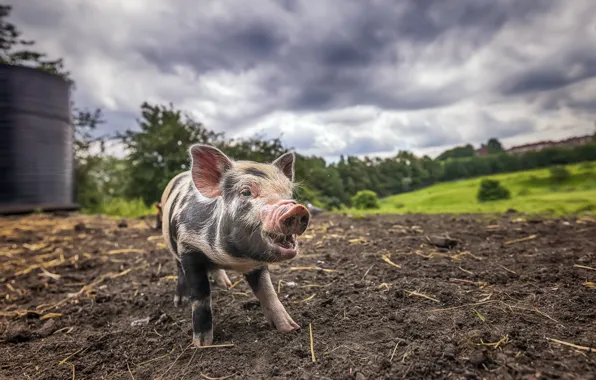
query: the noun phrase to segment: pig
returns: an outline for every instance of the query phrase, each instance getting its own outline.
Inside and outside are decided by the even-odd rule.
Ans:
[[[213,276],[218,286],[228,288],[232,285],[225,270],[232,270],[243,274],[253,293],[260,302],[261,309],[269,325],[282,332],[289,332],[300,329],[279,300],[272,283],[268,269],[268,264],[290,260],[296,256],[299,250],[297,237],[306,231],[310,222],[309,210],[293,199],[295,167],[295,154],[291,152],[285,153],[270,163],[234,160],[215,147],[203,144],[194,144],[188,150],[191,161],[190,170],[179,174],[169,181],[161,197],[162,232],[166,245],[177,263],[178,277],[174,299],[174,306],[178,308],[186,297],[190,299],[192,314],[193,344],[200,347],[213,344],[213,323],[209,274]]]

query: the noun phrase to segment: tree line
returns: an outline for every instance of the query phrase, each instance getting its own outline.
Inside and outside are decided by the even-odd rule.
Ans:
[[[114,138],[123,144],[128,152],[125,158],[120,159],[100,154],[86,157],[86,161],[79,159],[77,168],[86,163],[85,171],[80,170],[79,189],[80,203],[88,207],[101,204],[106,198],[121,197],[128,199],[140,198],[148,205],[159,200],[161,193],[171,178],[181,172],[189,169],[189,159],[187,149],[192,143],[204,143],[216,146],[234,159],[270,162],[293,147],[285,146],[280,138],[267,139],[261,136],[242,139],[227,138],[225,134],[212,131],[191,116],[175,108],[172,104],[166,105],[143,103],[137,129],[124,131]],[[488,175],[596,160],[596,143],[572,148],[553,148],[519,154],[508,154],[501,149],[484,156],[454,157],[432,159],[427,156],[420,157],[410,152],[402,151],[390,158],[343,156],[335,163],[328,163],[321,157],[297,154],[296,169],[296,178],[299,183],[297,197],[301,200],[328,209],[351,207],[353,196],[360,191],[371,190],[381,197],[419,189],[435,183]]]
[[[169,179],[188,168],[189,160],[187,149],[193,143],[204,143],[216,146],[235,159],[243,159],[268,162],[293,148],[284,144],[280,138],[265,138],[259,135],[242,139],[233,139],[211,130],[187,113],[175,108],[172,104],[151,104],[146,102],[141,105],[137,129],[125,131],[112,136],[95,137],[98,127],[106,122],[100,109],[78,109],[74,104],[72,117],[74,131],[76,199],[82,207],[92,211],[101,209],[101,205],[114,199],[141,200],[146,206],[158,201]],[[476,156],[474,148],[469,144],[448,150],[434,159],[427,156],[420,157],[410,152],[400,151],[390,158],[344,156],[336,163],[327,163],[322,157],[297,155],[296,178],[300,184],[296,194],[299,199],[327,209],[350,207],[353,195],[364,190],[373,191],[380,197],[415,190],[436,183],[492,174],[531,169],[591,160],[596,160],[596,144],[591,144],[574,148],[554,148],[514,155],[505,153],[498,139],[490,139],[487,143],[488,156]],[[32,50],[35,42],[22,39],[19,30],[7,20],[12,7],[0,5],[0,63],[31,66],[62,76],[74,84],[61,59],[51,60],[44,54]],[[126,148],[127,156],[121,159],[105,154],[105,144],[110,140],[120,142]],[[100,146],[98,153],[93,153],[92,146]]]

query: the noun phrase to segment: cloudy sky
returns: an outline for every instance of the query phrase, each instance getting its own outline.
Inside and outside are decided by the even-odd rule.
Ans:
[[[108,122],[102,133],[134,127],[142,101],[171,103],[190,112],[210,128],[234,136],[248,136],[258,133],[282,137],[285,144],[304,154],[317,154],[332,160],[340,154],[387,156],[401,148],[432,156],[449,147],[468,142],[478,145],[491,137],[499,137],[506,147],[542,139],[553,139],[594,132],[596,117],[596,0],[328,0],[254,0],[248,1],[206,0],[125,0],[8,0],[14,6],[11,19],[42,50],[54,57],[63,57],[77,84],[75,100],[79,106],[102,107]]]

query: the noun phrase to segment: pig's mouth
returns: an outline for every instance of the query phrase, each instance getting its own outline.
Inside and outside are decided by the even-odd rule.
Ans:
[[[296,235],[285,235],[281,234],[267,233],[267,237],[271,244],[277,247],[282,252],[282,256],[295,255],[296,251]]]
[[[295,249],[296,247],[296,240],[295,235],[286,235],[272,234],[268,234],[269,239],[270,239],[273,244],[282,248],[289,249]]]

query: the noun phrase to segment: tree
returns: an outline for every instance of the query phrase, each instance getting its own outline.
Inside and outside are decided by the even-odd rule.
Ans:
[[[510,191],[506,188],[497,180],[483,179],[480,184],[480,187],[477,194],[477,198],[479,202],[485,202],[501,200],[508,199],[510,198]]]
[[[70,74],[64,70],[63,59],[58,59],[52,60],[47,58],[47,54],[34,51],[30,49],[36,42],[29,40],[21,39],[22,32],[19,31],[14,24],[10,23],[7,19],[12,11],[12,6],[8,5],[0,5],[0,63],[33,67],[34,68],[60,75],[67,78]]]
[[[501,143],[500,142],[497,138],[492,138],[488,140],[487,144],[488,154],[494,154],[503,152],[504,150]]]
[[[75,109],[73,117],[74,143],[75,190],[75,197],[78,204],[85,209],[95,209],[105,200],[102,183],[104,176],[99,174],[101,165],[103,164],[104,138],[94,138],[93,133],[99,125],[105,122],[102,117],[102,113],[100,109],[93,111]],[[95,153],[91,153],[91,148],[94,143],[99,144],[99,152]]]
[[[439,155],[436,160],[443,161],[449,158],[455,158],[470,157],[475,156],[475,149],[470,143],[464,146],[460,146],[447,150]]]
[[[155,105],[144,102],[141,106],[141,118],[138,122],[139,130],[128,130],[117,135],[126,147],[129,153],[126,158],[129,162],[128,175],[129,180],[127,184],[125,194],[130,198],[142,198],[147,205],[159,201],[162,192],[170,180],[179,173],[189,169],[189,161],[188,148],[195,143],[201,143],[214,145],[223,149],[223,134],[213,132],[205,128],[202,123],[195,120],[189,115],[184,115],[171,104],[169,106]]]
[[[571,175],[571,174],[568,169],[563,166],[554,166],[550,168],[550,178],[552,182],[559,184],[563,183],[569,179]]]
[[[352,204],[354,208],[359,209],[377,209],[380,207],[377,195],[374,191],[368,190],[360,190],[352,199]]]

